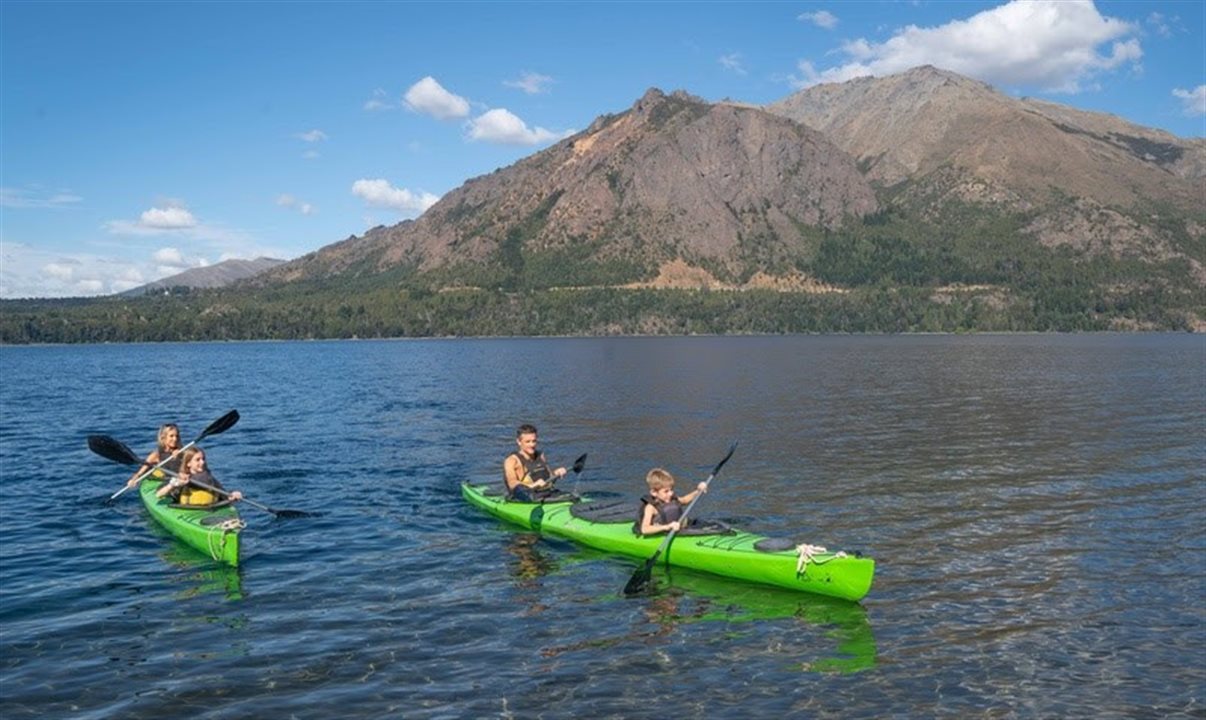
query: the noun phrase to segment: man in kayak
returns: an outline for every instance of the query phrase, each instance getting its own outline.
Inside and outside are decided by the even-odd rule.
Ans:
[[[504,480],[508,499],[524,502],[534,502],[550,491],[555,480],[567,474],[565,466],[551,469],[544,454],[537,447],[538,437],[537,428],[530,424],[523,424],[517,429],[516,438],[518,449],[507,456],[504,462]]]
[[[647,473],[646,480],[649,490],[649,494],[642,496],[639,514],[633,528],[634,532],[639,535],[647,535],[672,531],[677,532],[681,529],[679,519],[682,514],[684,505],[690,503],[698,493],[707,493],[707,482],[700,482],[696,489],[680,498],[674,494],[675,480],[671,473],[661,468],[654,468]]]

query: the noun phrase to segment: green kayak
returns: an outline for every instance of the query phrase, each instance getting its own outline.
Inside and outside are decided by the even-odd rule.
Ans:
[[[705,523],[699,528],[690,528],[676,534],[657,562],[738,579],[855,601],[869,593],[874,573],[874,561],[870,558],[781,541],[719,525]],[[497,486],[462,483],[462,494],[467,501],[497,517],[525,528],[570,539],[590,547],[643,560],[650,558],[664,539],[663,535],[641,537],[634,534],[632,528],[637,512],[635,502],[574,502],[568,499],[531,503],[507,501]]]
[[[243,525],[235,508],[229,504],[211,509],[191,509],[174,505],[169,499],[156,497],[155,493],[163,484],[162,480],[147,478],[141,482],[139,490],[144,505],[155,520],[168,532],[186,544],[208,555],[213,559],[235,567],[239,565],[239,535]]]

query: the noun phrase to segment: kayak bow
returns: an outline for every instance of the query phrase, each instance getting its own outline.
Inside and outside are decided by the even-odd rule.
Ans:
[[[154,494],[163,484],[162,480],[147,478],[140,483],[139,491],[144,505],[153,518],[168,532],[188,545],[208,555],[213,559],[234,567],[238,567],[240,531],[244,525],[235,508],[229,504],[213,508],[195,509],[174,505],[169,498],[159,498]]]

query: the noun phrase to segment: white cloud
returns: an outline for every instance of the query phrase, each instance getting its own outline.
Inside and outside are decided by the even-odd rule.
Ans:
[[[387,92],[384,89],[378,88],[373,91],[372,97],[364,103],[363,109],[367,111],[380,111],[393,109],[394,105],[389,101]]]
[[[386,179],[359,179],[352,184],[352,193],[361,198],[370,206],[391,208],[400,212],[416,212],[421,213],[433,205],[439,200],[438,196],[425,192],[412,192],[407,189],[393,187]]]
[[[68,190],[48,191],[38,185],[24,188],[0,187],[0,207],[54,209],[67,207],[82,202],[83,198]]]
[[[314,129],[306,132],[295,133],[295,137],[309,143],[313,143],[327,140],[328,136],[322,131],[318,129]]]
[[[539,94],[547,91],[547,86],[555,81],[548,76],[532,72],[525,72],[521,74],[520,80],[508,80],[503,82],[504,86],[517,88],[530,95]]]
[[[189,228],[197,226],[197,220],[188,210],[182,207],[168,207],[166,208],[153,208],[143,212],[140,217],[139,223],[145,228],[159,230],[172,230]]]
[[[1206,115],[1206,85],[1199,85],[1194,90],[1190,91],[1178,88],[1173,90],[1172,94],[1182,101],[1184,114],[1192,116],[1197,116]]]
[[[118,293],[192,268],[211,265],[213,257],[250,259],[263,256],[289,259],[291,253],[278,247],[267,246],[250,232],[200,222],[176,200],[159,203],[135,220],[113,220],[103,225],[110,235],[121,236],[116,241],[99,237],[90,243],[91,251],[52,250],[0,238],[0,297],[70,297]],[[169,237],[171,245],[154,245],[154,237]]]
[[[802,21],[809,22],[824,29],[832,29],[838,25],[838,18],[828,11],[822,10],[821,11],[802,13],[796,18]]]
[[[4,241],[3,246],[3,258],[0,264],[0,298],[41,297],[76,297],[116,293],[144,284],[145,280],[139,270],[125,262],[108,257],[85,254],[67,254],[50,252],[19,243]]]
[[[405,105],[413,111],[443,120],[467,117],[470,110],[469,102],[463,98],[451,93],[443,88],[434,78],[427,76],[417,82],[408,89],[404,96]]]
[[[1095,75],[1127,63],[1137,64],[1143,53],[1138,39],[1128,37],[1138,30],[1133,24],[1101,15],[1091,0],[1015,0],[967,18],[929,29],[909,25],[881,44],[858,39],[845,43],[841,49],[852,61],[810,76],[803,61],[799,64],[805,78],[791,78],[793,86],[805,87],[824,82],[840,82],[862,76],[880,76],[899,72],[927,63],[1000,86],[1033,86],[1046,91],[1077,92]],[[1106,43],[1112,43],[1106,55],[1098,49]]]
[[[157,264],[173,266],[185,266],[184,258],[178,249],[173,247],[165,247],[156,251],[152,254],[152,258]]]
[[[535,145],[559,140],[572,135],[575,131],[571,130],[558,133],[540,127],[529,128],[523,120],[507,110],[499,108],[490,110],[467,123],[468,139],[472,141],[483,141],[503,144],[526,145]]]
[[[746,75],[747,73],[740,53],[732,53],[722,56],[717,60],[725,69],[740,75]]]

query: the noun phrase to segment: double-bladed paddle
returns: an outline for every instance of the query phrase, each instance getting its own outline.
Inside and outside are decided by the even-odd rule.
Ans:
[[[626,596],[638,594],[644,590],[650,582],[652,570],[658,558],[668,546],[677,531],[671,530],[666,536],[655,552],[630,578],[623,591]],[[708,477],[704,482],[706,488],[733,454],[737,446],[737,442],[734,442],[725,456],[714,468]],[[704,493],[700,492],[696,495],[684,510],[679,519],[680,527],[685,526],[687,518],[691,510]]]
[[[227,430],[238,422],[240,416],[237,410],[232,409],[206,427],[194,440],[180,448],[167,457],[162,459],[159,463],[135,479],[134,483],[129,483],[111,496],[109,500],[114,500],[130,488],[136,486],[150,474],[161,468],[189,447],[195,445],[208,436],[219,434]],[[107,438],[129,453],[129,448],[106,436],[89,436],[88,440],[89,448],[95,452],[109,459],[126,464],[144,465],[144,463],[131,453],[134,458],[134,463],[127,463],[104,454],[93,447],[93,438]]]
[[[240,500],[257,508],[273,514],[279,518],[294,518],[313,517],[318,514],[305,511],[289,509],[275,509],[244,497]],[[230,493],[220,488],[215,487],[200,481],[190,478],[187,483],[225,498],[230,498]],[[170,475],[176,475],[167,471],[166,472]]]
[[[88,440],[88,447],[95,453],[109,460],[126,465],[137,465],[142,463],[135,453],[123,443],[107,435],[89,435]],[[275,509],[243,497],[242,501],[282,518],[312,517],[314,513],[297,510],[286,510]],[[204,490],[209,491],[217,495],[229,498],[231,493],[199,481],[190,479],[189,483]],[[173,472],[164,470],[167,475],[176,476]],[[224,430],[235,423],[231,422]]]

